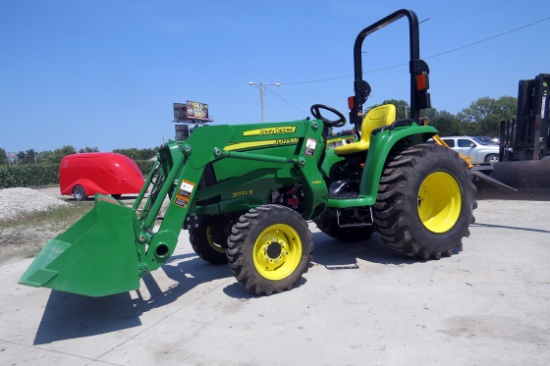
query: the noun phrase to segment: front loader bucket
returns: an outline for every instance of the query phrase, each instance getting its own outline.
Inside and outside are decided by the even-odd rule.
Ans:
[[[139,278],[137,252],[134,225],[138,225],[135,213],[131,208],[122,205],[110,197],[98,195],[93,209],[66,231],[47,243],[21,278],[19,283],[38,287],[42,286],[61,291],[96,297],[109,295],[133,290],[139,288]]]

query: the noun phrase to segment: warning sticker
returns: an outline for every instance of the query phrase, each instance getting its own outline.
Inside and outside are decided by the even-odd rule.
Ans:
[[[191,182],[184,180],[182,180],[181,184],[175,199],[174,202],[175,204],[184,208],[188,206],[191,194],[192,194],[195,184]]]
[[[315,153],[316,146],[317,142],[315,139],[309,138],[308,138],[306,142],[306,145],[304,153],[308,156],[313,156]]]

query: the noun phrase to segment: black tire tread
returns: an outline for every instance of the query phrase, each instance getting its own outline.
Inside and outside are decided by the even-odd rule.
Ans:
[[[469,225],[475,221],[473,210],[478,206],[475,197],[476,189],[473,183],[473,175],[467,168],[466,163],[452,150],[442,146],[430,144],[420,144],[395,153],[389,157],[380,180],[379,190],[376,203],[373,208],[375,226],[385,243],[395,250],[406,255],[426,260],[431,258],[439,259],[443,256],[450,256],[457,250],[462,250],[462,238],[470,236]],[[446,233],[437,234],[430,232],[422,224],[414,207],[420,182],[432,171],[445,171],[453,176],[457,181],[462,193],[462,209],[456,224]],[[424,174],[423,178],[418,174]]]
[[[215,230],[222,230],[224,229],[213,225],[206,218],[202,217],[197,222],[198,226],[189,228],[189,240],[193,249],[198,256],[209,263],[216,265],[226,264],[228,262],[226,254],[218,252],[210,246],[209,240],[207,236],[207,226],[213,226]]]
[[[296,212],[289,208],[283,206],[268,204],[251,209],[242,215],[234,225],[228,240],[227,256],[230,268],[238,281],[251,292],[257,295],[269,295],[288,290],[294,287],[308,269],[308,264],[311,260],[312,247],[312,235],[304,219]],[[286,278],[278,281],[269,280],[261,276],[255,268],[251,258],[252,248],[256,239],[253,235],[256,227],[260,227],[274,221],[284,222],[293,226],[301,234],[302,246],[302,257],[300,263],[294,272]]]

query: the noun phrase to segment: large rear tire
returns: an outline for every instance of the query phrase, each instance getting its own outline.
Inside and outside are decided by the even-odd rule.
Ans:
[[[442,146],[430,144],[420,144],[398,152],[389,157],[381,178],[377,200],[374,209],[374,223],[382,238],[390,247],[406,255],[420,258],[426,260],[430,258],[439,259],[443,256],[451,256],[454,250],[462,248],[462,238],[469,236],[469,225],[474,222],[473,211],[477,205],[475,198],[476,189],[472,181],[473,177],[466,164],[453,150]]]
[[[253,293],[257,295],[269,295],[291,289],[301,278],[308,268],[308,264],[311,260],[312,242],[312,236],[307,224],[300,214],[287,207],[276,205],[265,205],[251,209],[240,217],[237,223],[233,226],[231,236],[229,237],[227,254],[229,265],[237,280]]]

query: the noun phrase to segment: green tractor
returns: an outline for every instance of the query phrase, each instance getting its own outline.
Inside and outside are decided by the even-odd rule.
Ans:
[[[108,196],[96,195],[94,208],[71,228],[48,242],[21,278],[20,283],[90,296],[103,296],[138,289],[141,278],[166,263],[173,254],[182,228],[188,230],[192,247],[201,258],[214,264],[227,263],[239,282],[254,294],[267,295],[291,289],[308,269],[313,243],[307,220],[314,220],[321,231],[340,240],[367,240],[375,230],[389,246],[406,255],[426,260],[450,255],[462,246],[462,238],[469,235],[469,225],[474,221],[475,191],[471,173],[462,159],[451,149],[425,142],[437,133],[436,129],[419,122],[419,110],[430,107],[427,64],[419,58],[418,19],[412,11],[400,10],[364,29],[357,37],[354,48],[355,73],[354,96],[349,99],[351,120],[358,136],[357,141],[326,149],[330,129],[346,124],[345,116],[333,108],[318,104],[311,106],[312,119],[266,124],[204,126],[196,129],[185,142],[171,142],[161,147],[157,160],[133,206],[129,207]],[[366,36],[402,17],[408,18],[410,28],[411,117],[397,121],[394,105],[385,105],[372,109],[363,117],[363,106],[370,92],[370,86],[362,78],[362,43]]]

